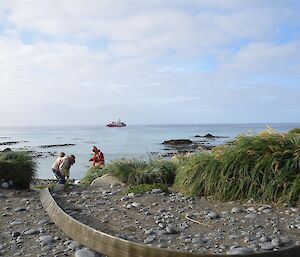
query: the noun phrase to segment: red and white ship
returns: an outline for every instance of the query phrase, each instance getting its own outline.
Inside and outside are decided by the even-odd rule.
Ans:
[[[118,121],[114,121],[106,125],[108,127],[124,127],[127,125],[123,122],[121,122],[120,118]]]

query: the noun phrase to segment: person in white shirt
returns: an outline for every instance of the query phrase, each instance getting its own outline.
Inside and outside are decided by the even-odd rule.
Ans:
[[[57,158],[52,166],[52,170],[54,174],[58,181],[58,183],[63,184],[65,183],[65,180],[63,175],[61,174],[60,169],[60,165],[62,162],[65,155],[65,153],[63,152],[61,152],[58,158]]]
[[[75,156],[73,155],[69,155],[71,156],[65,157],[62,158],[62,162],[60,163],[59,168],[60,173],[64,178],[65,179],[69,179],[70,174],[70,170],[71,166],[75,163]]]

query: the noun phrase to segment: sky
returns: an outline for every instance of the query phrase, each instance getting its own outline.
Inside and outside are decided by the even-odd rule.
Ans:
[[[0,126],[63,125],[101,125],[120,118],[128,124],[175,124],[300,122],[300,0],[203,0],[191,1],[187,0],[143,1],[138,0],[60,1],[12,1],[0,0]]]

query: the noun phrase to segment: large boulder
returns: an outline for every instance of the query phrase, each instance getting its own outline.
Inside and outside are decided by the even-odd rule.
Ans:
[[[125,186],[125,184],[120,181],[117,177],[112,176],[108,174],[104,174],[103,176],[97,178],[92,181],[91,186],[121,186]]]

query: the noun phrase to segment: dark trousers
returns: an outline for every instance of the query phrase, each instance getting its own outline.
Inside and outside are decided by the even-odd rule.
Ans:
[[[65,177],[58,171],[54,169],[52,169],[52,170],[55,175],[55,176],[58,180],[58,184],[65,184],[66,182]]]

